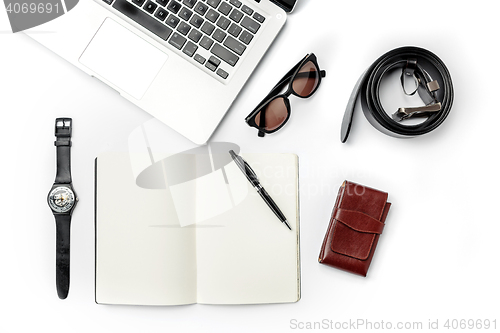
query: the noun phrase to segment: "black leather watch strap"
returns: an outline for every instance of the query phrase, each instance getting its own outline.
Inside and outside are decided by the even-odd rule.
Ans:
[[[71,215],[72,210],[64,214],[54,214],[56,225],[56,280],[57,292],[60,299],[64,299],[68,296],[70,277],[70,237]],[[57,167],[55,185],[66,184],[71,184],[72,180],[71,173],[70,153],[71,149],[72,123],[72,118],[57,118],[55,122],[55,132],[56,140],[53,144],[56,146],[57,162]]]
[[[67,184],[71,183],[71,167],[70,162],[71,158],[70,153],[71,146],[72,124],[72,118],[57,118],[55,125],[55,132],[56,140],[53,144],[56,146],[57,156],[57,167],[55,183],[60,184]]]
[[[70,277],[70,234],[71,214],[60,214],[62,215],[55,214],[56,228],[56,280],[57,292],[60,299],[64,299],[68,296]]]
[[[435,129],[445,121],[452,107],[454,95],[453,86],[450,74],[444,63],[434,54],[428,50],[416,47],[402,47],[390,51],[378,58],[362,75],[354,88],[345,112],[341,130],[341,141],[345,142],[349,136],[355,107],[358,96],[360,96],[361,106],[367,120],[378,130],[388,135],[396,137],[413,137],[425,134]],[[386,74],[390,71],[401,67],[403,73],[401,78],[404,94],[411,95],[417,91],[426,106],[417,108],[400,108],[391,118],[383,108],[379,96],[379,90],[380,84]],[[404,86],[403,75],[413,76],[417,83],[418,89],[411,93],[407,92]],[[417,125],[404,125],[400,121],[416,115],[428,117],[425,121]]]

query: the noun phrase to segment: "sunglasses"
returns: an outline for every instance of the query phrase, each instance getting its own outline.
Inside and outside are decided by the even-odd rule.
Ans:
[[[251,113],[247,116],[245,120],[249,126],[259,129],[258,137],[263,137],[267,134],[274,133],[283,127],[290,117],[291,111],[289,96],[294,95],[301,98],[308,98],[314,94],[322,81],[320,80],[326,76],[326,71],[320,69],[315,55],[312,53],[307,55],[282,78],[279,82]],[[281,94],[280,93],[288,84],[288,88],[285,93]]]

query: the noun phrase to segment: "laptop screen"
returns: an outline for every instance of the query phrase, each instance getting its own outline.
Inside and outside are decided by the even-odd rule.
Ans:
[[[291,12],[293,9],[297,1],[298,0],[271,0],[285,10],[287,12]]]

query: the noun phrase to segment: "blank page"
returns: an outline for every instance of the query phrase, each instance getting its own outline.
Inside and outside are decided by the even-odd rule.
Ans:
[[[299,232],[298,175],[298,157],[292,154],[246,154],[242,155],[259,176],[261,183],[283,212],[292,227],[292,232],[278,219],[246,179],[242,172],[233,162],[225,167],[228,179],[238,179],[238,185],[249,186],[246,198],[232,209],[221,215],[199,224],[196,230],[198,289],[198,303],[215,304],[246,304],[296,302],[300,297]],[[202,228],[204,224],[220,226],[216,228]],[[210,189],[197,187],[197,191],[210,191]]]
[[[107,153],[97,158],[96,238],[96,302],[108,304],[169,305],[196,303],[196,229],[191,227],[181,228],[175,210],[169,190],[163,189],[158,190],[146,189],[138,187],[131,168],[130,155],[126,153]]]

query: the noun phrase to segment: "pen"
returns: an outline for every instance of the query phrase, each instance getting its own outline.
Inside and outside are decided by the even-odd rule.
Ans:
[[[234,161],[246,177],[251,184],[256,190],[269,207],[275,214],[278,218],[288,229],[292,230],[288,223],[286,218],[279,208],[267,192],[260,183],[256,174],[253,170],[248,164],[242,157],[237,155],[232,149],[229,152]]]

